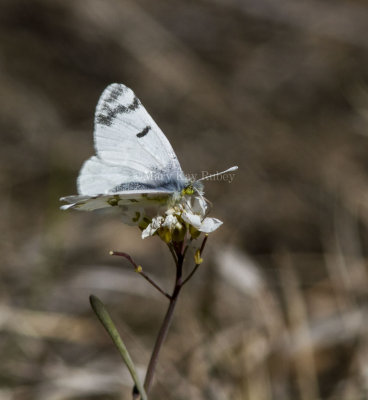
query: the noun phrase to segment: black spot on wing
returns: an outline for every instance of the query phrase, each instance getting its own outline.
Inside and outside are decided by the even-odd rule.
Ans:
[[[111,126],[114,120],[119,114],[123,114],[132,112],[136,110],[141,104],[138,98],[135,96],[132,103],[127,106],[120,104],[113,108],[109,106],[108,101],[104,104],[101,112],[96,115],[96,122],[102,125]]]
[[[139,138],[142,138],[143,137],[148,133],[151,128],[151,126],[146,126],[142,131],[135,135]]]

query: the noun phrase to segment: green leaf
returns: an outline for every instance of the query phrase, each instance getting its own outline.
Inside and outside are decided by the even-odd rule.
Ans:
[[[144,389],[142,384],[140,381],[133,362],[122,339],[121,338],[112,320],[103,303],[95,296],[91,294],[90,298],[90,303],[93,310],[104,327],[108,333],[123,359],[141,396],[141,400],[147,400],[147,396]]]

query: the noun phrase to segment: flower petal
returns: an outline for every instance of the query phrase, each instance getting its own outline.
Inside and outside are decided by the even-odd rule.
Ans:
[[[151,223],[147,226],[147,228],[142,231],[142,239],[146,238],[146,237],[154,235],[155,233],[161,226],[164,221],[164,219],[162,216],[158,216],[158,217],[152,219]]]
[[[164,227],[166,227],[170,229],[170,230],[174,229],[178,221],[177,217],[175,215],[169,214],[171,215],[167,215],[162,225]]]
[[[197,229],[198,229],[198,231],[202,224],[201,217],[198,215],[191,213],[192,212],[183,211],[182,215],[182,219],[189,224],[193,226]]]
[[[209,233],[214,231],[220,227],[223,223],[223,222],[216,218],[212,218],[208,217],[204,219],[201,225],[198,229],[200,231],[205,233]]]
[[[197,214],[198,214],[203,217],[205,215],[207,208],[207,204],[204,198],[202,197],[196,196],[192,198],[192,199],[190,208],[192,213]]]

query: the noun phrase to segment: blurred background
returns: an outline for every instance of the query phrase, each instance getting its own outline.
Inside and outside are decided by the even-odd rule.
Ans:
[[[134,272],[126,261],[108,256],[109,249],[126,251],[168,291],[172,287],[173,267],[168,249],[155,237],[141,241],[139,229],[125,226],[114,216],[59,211],[59,197],[76,193],[75,181],[82,162],[93,154],[93,113],[100,94],[107,84],[118,81],[131,87],[169,139],[186,173],[216,172],[238,164],[239,170],[233,182],[206,182],[206,195],[213,203],[212,215],[224,221],[223,227],[210,236],[203,266],[183,292],[160,361],[151,399],[351,400],[368,398],[367,278],[368,226],[368,7],[365,1],[219,0],[208,1],[120,0],[0,0],[0,225],[1,278],[0,283],[0,400],[130,399],[132,383],[124,365],[89,307],[88,295],[94,293],[106,303],[143,376],[155,338],[168,302]]]

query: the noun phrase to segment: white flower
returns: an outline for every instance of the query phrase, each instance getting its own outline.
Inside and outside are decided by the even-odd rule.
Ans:
[[[142,239],[146,238],[146,237],[154,235],[156,232],[162,225],[165,219],[161,216],[160,216],[153,218],[151,222],[142,232]]]
[[[123,222],[129,225],[138,226],[142,231],[142,239],[157,233],[161,239],[168,243],[172,241],[181,242],[184,238],[187,231],[193,239],[197,237],[202,233],[210,233],[214,231],[223,224],[221,221],[215,218],[210,218],[206,216],[208,207],[206,201],[202,195],[179,195],[171,201],[168,205],[164,203],[157,207],[148,207],[140,202],[126,204],[126,199],[122,199],[119,195],[101,196],[70,196],[64,199],[71,203],[62,207],[62,209],[74,208],[86,211],[104,209],[107,203],[110,207],[109,209],[119,212],[122,217]]]
[[[219,220],[215,218],[211,218],[207,217],[202,220],[200,216],[195,214],[190,213],[186,211],[184,211],[182,215],[183,220],[198,230],[198,231],[206,233],[210,233],[214,231],[222,225],[222,221]]]
[[[166,210],[165,216],[158,216],[152,219],[148,226],[142,231],[142,239],[157,233],[166,241],[171,241],[175,232],[177,237],[181,237],[180,233],[185,234],[185,230],[187,227],[193,237],[197,237],[200,232],[209,233],[214,231],[221,226],[222,222],[215,218],[206,217],[207,204],[203,197],[195,196],[186,196],[182,198],[182,202]]]
[[[186,203],[182,215],[183,220],[190,224],[200,232],[209,233],[214,231],[222,225],[222,221],[215,218],[206,217],[207,205],[205,199],[201,196],[193,196],[190,203]]]
[[[198,214],[202,216],[205,216],[207,209],[207,204],[204,198],[203,197],[196,196],[192,198],[191,201],[190,205],[187,205],[187,209],[189,208],[193,213]]]
[[[166,227],[171,230],[176,229],[174,228],[180,229],[182,226],[183,225],[179,222],[177,217],[173,214],[168,214],[165,219],[163,223],[162,222],[162,227]]]

